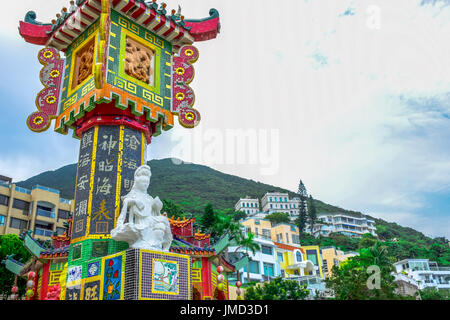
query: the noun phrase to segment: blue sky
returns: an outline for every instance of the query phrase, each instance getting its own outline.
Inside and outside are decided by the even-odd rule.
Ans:
[[[180,4],[186,17],[200,18],[208,15],[209,8],[217,8],[221,15],[222,31],[217,40],[197,44],[201,56],[196,65],[196,77],[192,85],[196,95],[196,107],[202,114],[202,123],[194,130],[190,131],[177,127],[154,140],[148,150],[149,158],[163,158],[177,155],[176,149],[181,136],[187,147],[194,150],[185,160],[207,165],[221,171],[296,191],[300,177],[313,197],[344,208],[358,211],[415,228],[431,236],[450,236],[450,50],[450,1],[418,0],[304,0],[284,0],[276,2],[265,0],[228,1],[212,0],[169,0],[167,5],[171,8]],[[17,181],[76,161],[79,143],[69,136],[62,136],[51,131],[40,134],[30,133],[25,123],[27,116],[35,110],[34,99],[42,87],[38,78],[41,67],[36,57],[39,47],[24,43],[17,33],[18,20],[29,10],[34,9],[40,21],[48,21],[69,1],[61,0],[23,0],[2,11],[0,38],[3,48],[0,52],[1,61],[6,61],[0,83],[1,133],[0,174],[10,175]],[[208,135],[237,129],[277,130],[279,142],[275,150],[278,161],[277,171],[263,175],[260,166],[248,162],[229,164],[199,156],[208,146]]]

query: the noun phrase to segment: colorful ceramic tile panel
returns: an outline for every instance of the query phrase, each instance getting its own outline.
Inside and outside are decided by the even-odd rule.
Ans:
[[[150,251],[140,250],[140,271],[139,276],[140,278],[139,299],[178,300],[190,300],[191,294],[190,257],[171,253],[161,253]]]
[[[113,258],[105,259],[104,262],[103,292],[103,300],[120,300],[122,296],[122,271],[123,273],[122,266],[123,259],[122,254],[118,256]]]

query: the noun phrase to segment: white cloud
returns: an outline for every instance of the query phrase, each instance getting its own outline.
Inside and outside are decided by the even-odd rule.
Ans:
[[[428,217],[422,214],[417,214],[409,212],[373,212],[371,216],[382,219],[389,222],[395,222],[400,225],[405,227],[409,227],[419,231],[430,237],[441,237],[450,233],[450,226],[446,217],[439,217],[441,218],[433,217]]]

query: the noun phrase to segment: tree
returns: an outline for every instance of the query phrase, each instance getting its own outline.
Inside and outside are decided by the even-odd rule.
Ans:
[[[308,196],[308,194],[305,186],[303,182],[302,181],[301,179],[299,184],[298,191],[298,195],[301,197],[307,198]]]
[[[358,247],[359,249],[363,248],[367,248],[373,246],[377,241],[375,237],[371,234],[369,233],[365,233],[367,234],[364,234],[359,242]]]
[[[382,300],[405,299],[394,292],[397,286],[392,275],[393,267],[386,247],[377,242],[373,247],[360,250],[360,256],[353,257],[341,263],[339,267],[334,266],[332,270],[332,276],[325,280],[328,288],[333,290],[336,299],[341,300]],[[379,286],[371,287],[370,284],[373,276],[379,281]],[[371,271],[374,266],[378,267],[379,273]]]
[[[176,203],[172,201],[167,199],[162,199],[163,205],[163,212],[166,212],[169,218],[174,217],[175,219],[179,218],[181,219],[185,217],[186,216],[184,211],[182,207]]]
[[[241,230],[241,226],[238,222],[234,220],[232,215],[225,214],[221,212],[215,213],[215,221],[211,229],[212,238],[221,237],[228,234],[230,240],[237,239],[238,242],[243,238],[243,234]]]
[[[26,263],[31,257],[30,253],[24,248],[23,243],[17,235],[13,234],[8,234],[6,235],[0,235],[0,261],[6,259],[10,255],[14,255],[14,259],[19,262]],[[0,294],[5,295],[11,295],[11,289],[14,284],[15,275],[6,269],[5,265],[0,264]],[[19,295],[23,295],[25,292],[25,285],[26,281],[20,278],[18,282],[19,291]]]
[[[310,194],[308,202],[308,216],[310,223],[311,227],[311,233],[313,233],[315,222],[316,224],[317,218],[316,208],[314,204],[314,200],[312,196]]]
[[[247,218],[247,214],[245,212],[241,211],[234,211],[233,218],[235,221],[239,221],[243,219]]]
[[[273,213],[268,215],[264,218],[268,220],[274,225],[281,223],[290,223],[290,219],[289,214],[282,212],[275,212]]]
[[[258,285],[252,285],[246,290],[245,297],[246,300],[303,300],[307,298],[310,293],[305,284],[301,287],[297,281],[287,280],[283,280],[280,276],[268,283],[264,283],[262,286]]]
[[[201,218],[200,223],[200,224],[204,231],[206,231],[211,232],[214,225],[216,221],[216,216],[213,207],[211,203],[208,203],[204,209],[204,213]]]
[[[418,294],[422,300],[449,300],[450,298],[447,294],[447,296],[439,291],[438,289],[430,287],[429,287],[422,290],[419,290]]]
[[[299,216],[297,219],[296,223],[299,229],[300,235],[301,236],[302,236],[305,230],[307,222],[306,200],[308,196],[306,188],[301,179],[299,185],[298,194],[300,199],[299,206]]]
[[[239,249],[244,248],[245,250],[245,254],[248,258],[249,256],[248,252],[251,251],[255,256],[256,252],[256,251],[260,250],[260,248],[259,244],[254,241],[254,237],[256,236],[250,232],[248,232],[246,237],[244,236],[240,239],[236,239],[236,241],[238,245],[235,251],[236,253]],[[250,282],[250,260],[249,258],[249,263],[247,266],[247,282]]]

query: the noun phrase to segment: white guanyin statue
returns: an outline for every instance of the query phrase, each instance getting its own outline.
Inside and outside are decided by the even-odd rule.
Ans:
[[[167,216],[160,213],[163,205],[159,197],[153,198],[146,192],[150,183],[151,171],[149,166],[143,165],[135,171],[133,187],[129,193],[122,198],[123,202],[122,209],[117,221],[116,228],[111,231],[111,238],[117,241],[129,242],[130,248],[139,249],[143,249],[167,252],[169,251],[173,238]]]

